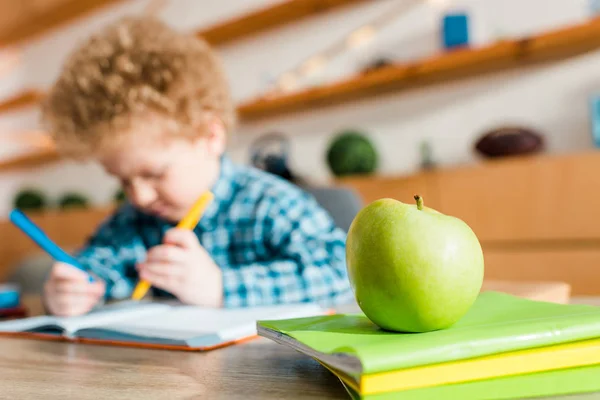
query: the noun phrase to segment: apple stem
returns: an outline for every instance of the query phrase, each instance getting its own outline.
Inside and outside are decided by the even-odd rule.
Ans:
[[[415,195],[414,198],[416,202],[417,208],[418,210],[422,210],[424,205],[423,198],[421,196],[417,195]]]

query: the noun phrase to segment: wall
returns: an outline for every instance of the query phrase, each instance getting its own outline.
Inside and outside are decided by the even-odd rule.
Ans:
[[[13,113],[3,116],[0,120],[0,154],[0,158],[14,154],[24,150],[24,146],[14,142],[10,144],[1,142],[2,140],[16,130],[22,129],[35,124],[31,119],[32,113],[28,110]],[[12,96],[20,91],[24,85],[25,79],[24,69],[14,65],[1,71],[0,88],[0,98],[7,98]],[[22,63],[23,55],[19,54],[17,59]],[[0,51],[0,56],[4,61],[5,53]]]
[[[232,138],[230,152],[237,161],[246,162],[248,145],[261,133],[277,130],[289,136],[293,149],[291,161],[294,169],[309,179],[322,182],[330,177],[323,158],[328,142],[338,130],[348,127],[362,128],[371,135],[381,155],[381,173],[409,173],[419,167],[419,145],[423,139],[431,142],[436,161],[444,166],[478,162],[471,149],[474,140],[487,129],[511,123],[528,125],[541,131],[546,137],[549,152],[570,152],[592,147],[589,129],[588,96],[600,90],[600,52],[543,66],[427,88],[284,117],[241,126]],[[290,69],[362,25],[411,1],[377,0],[321,17],[314,18],[219,48],[237,101],[248,100],[267,89],[269,80]],[[475,23],[477,45],[505,37],[513,37],[583,21],[588,17],[588,0],[529,0],[525,3],[519,0],[452,1],[452,8],[468,9]],[[353,74],[370,58],[380,54],[406,60],[433,54],[439,50],[437,28],[444,5],[439,1],[419,2],[383,30],[374,42],[344,54],[333,60],[323,72],[304,84],[317,84]],[[118,16],[141,12],[148,1],[134,0],[78,21],[24,47],[24,64],[21,72],[24,86],[45,87],[53,81],[64,57],[80,39]],[[11,174],[0,177],[0,214],[7,212],[13,192],[25,183],[43,184],[56,194],[69,188],[77,188],[92,194],[95,201],[105,202],[117,186],[95,166],[82,167],[71,164],[62,164],[34,173]],[[275,0],[245,0],[241,10],[239,0],[224,0],[212,3],[189,0],[172,0],[160,15],[164,20],[182,30],[193,30],[252,8],[272,4]],[[36,112],[30,112],[18,122],[26,125],[35,125]],[[70,178],[57,178],[65,172]]]

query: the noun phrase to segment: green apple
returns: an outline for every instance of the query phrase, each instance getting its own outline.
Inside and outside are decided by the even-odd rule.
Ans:
[[[349,229],[346,245],[347,266],[350,280],[358,305],[369,319],[383,329],[404,332],[424,332],[448,328],[458,321],[473,305],[481,289],[484,273],[484,258],[480,243],[474,232],[464,221],[424,206],[421,196],[415,196],[416,204],[406,204],[393,199],[380,199],[364,207],[356,216]]]

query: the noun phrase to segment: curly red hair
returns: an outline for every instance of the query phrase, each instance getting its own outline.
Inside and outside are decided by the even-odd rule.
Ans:
[[[227,131],[233,130],[235,122],[235,110],[224,72],[216,55],[206,41],[193,35],[183,34],[152,18],[132,18],[128,17],[112,24],[86,41],[71,54],[64,65],[60,75],[47,96],[42,107],[42,121],[61,152],[77,156],[92,153],[105,144],[113,142],[129,129],[133,120],[150,112],[166,117],[177,135],[191,137],[202,135],[204,131],[202,125],[207,123],[207,116],[219,117]]]

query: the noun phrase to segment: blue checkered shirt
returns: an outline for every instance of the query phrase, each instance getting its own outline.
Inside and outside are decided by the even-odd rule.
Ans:
[[[222,159],[219,179],[212,189],[215,199],[208,207],[194,231],[202,245],[221,269],[223,274],[224,307],[239,307],[304,302],[315,302],[325,305],[333,305],[350,300],[351,296],[345,261],[345,232],[335,225],[330,215],[316,203],[313,197],[293,184],[257,169],[235,164],[226,155]],[[135,264],[144,259],[148,249],[161,243],[164,233],[175,225],[143,213],[126,203],[107,219],[77,255],[83,266],[107,282],[106,299],[120,299],[130,296],[138,280]],[[169,293],[153,288],[153,295],[171,297]]]

